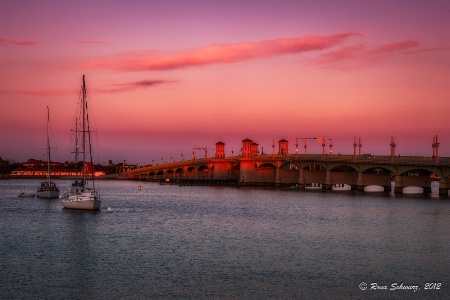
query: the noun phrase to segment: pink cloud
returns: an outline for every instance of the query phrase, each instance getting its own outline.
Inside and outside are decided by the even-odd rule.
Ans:
[[[371,55],[376,55],[385,54],[389,53],[402,51],[408,49],[417,47],[420,44],[416,41],[412,41],[408,40],[406,41],[402,41],[394,43],[387,44],[379,46],[372,50],[367,53]]]
[[[11,45],[20,46],[33,46],[37,44],[39,44],[35,41],[31,40],[23,40],[23,41],[8,39],[0,38],[0,46],[7,46]]]
[[[435,52],[446,51],[450,51],[450,47],[443,47],[439,48],[427,48],[415,50],[411,51],[403,52],[403,54],[415,54],[420,53]]]
[[[335,51],[331,51],[323,54],[321,55],[316,59],[314,61],[315,64],[326,64],[333,63],[339,61],[351,59],[358,57],[359,57],[364,53],[366,48],[364,45],[361,44],[356,46],[351,46],[345,47]]]
[[[174,80],[142,80],[140,81],[132,82],[115,84],[108,88],[103,88],[93,89],[93,92],[102,93],[112,93],[129,91],[142,88],[155,87],[164,84],[178,82]],[[0,90],[0,94],[17,94],[33,96],[60,96],[65,95],[78,94],[80,90],[72,89],[42,89],[38,90]]]
[[[75,41],[76,43],[89,44],[107,44],[110,42],[104,41],[88,40],[79,40]]]
[[[58,96],[77,93],[77,91],[75,90],[68,90],[48,89],[42,89],[40,90],[0,90],[0,94],[17,94],[35,96]]]
[[[259,58],[321,50],[330,48],[357,34],[353,33],[333,34],[335,35],[321,36],[309,35],[298,38],[285,38],[244,43],[232,44],[220,44],[207,46],[195,49],[190,49],[176,53],[166,54],[158,53],[154,51],[142,52],[129,52],[121,54],[118,58],[93,61],[88,62],[85,67],[89,67],[110,68],[122,71],[168,70],[196,66],[221,63],[234,63]]]
[[[369,49],[363,44],[345,47],[337,50],[324,53],[312,61],[315,64],[326,64],[343,69],[352,69],[367,65],[372,62],[376,58],[394,53],[406,54],[405,50],[418,47],[419,43],[416,41],[411,41],[407,40],[393,43],[381,45],[371,49]],[[340,65],[335,65],[340,62]]]
[[[176,82],[177,81],[165,80],[143,80],[139,81],[126,83],[115,84],[112,88],[106,89],[102,89],[98,90],[98,92],[107,93],[112,93],[129,91],[142,88],[155,87],[163,84],[172,83]]]

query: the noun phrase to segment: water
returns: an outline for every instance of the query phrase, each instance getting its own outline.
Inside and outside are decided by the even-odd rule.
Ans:
[[[2,180],[0,184],[0,298],[7,299],[328,299],[392,298],[443,299],[450,294],[450,200],[426,196],[389,196],[332,192],[298,191],[204,187],[161,186],[155,183],[141,182],[142,190],[137,189],[138,182],[118,181],[101,181],[102,210],[98,212],[64,210],[59,199],[17,198],[21,191],[35,191],[39,180]],[[394,283],[405,286],[417,285],[420,290],[389,290]],[[70,181],[60,180],[57,185],[68,188]],[[107,212],[109,206],[114,212]]]

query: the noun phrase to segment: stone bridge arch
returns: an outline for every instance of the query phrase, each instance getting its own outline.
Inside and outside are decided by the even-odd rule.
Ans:
[[[197,177],[200,179],[206,179],[210,178],[211,174],[211,169],[209,165],[205,164],[202,164],[197,167]]]
[[[345,189],[351,189],[352,185],[353,187],[357,184],[358,170],[354,168],[358,166],[346,164],[332,164],[327,171],[326,179],[328,179],[327,184],[332,184],[332,189],[337,186],[342,187],[349,187]]]

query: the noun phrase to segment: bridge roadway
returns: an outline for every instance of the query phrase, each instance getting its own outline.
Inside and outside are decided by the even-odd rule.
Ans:
[[[403,156],[344,155],[297,154],[281,155],[262,154],[264,155],[238,156],[223,158],[202,158],[142,167],[129,171],[121,176],[129,179],[166,182],[182,184],[198,184],[255,186],[296,187],[301,189],[317,187],[328,190],[332,190],[341,188],[362,191],[369,186],[375,186],[387,192],[391,191],[391,181],[395,181],[394,193],[402,193],[404,188],[411,187],[421,187],[425,193],[430,193],[432,182],[439,182],[439,194],[448,196],[450,184],[450,158],[446,157],[437,158],[433,157]]]

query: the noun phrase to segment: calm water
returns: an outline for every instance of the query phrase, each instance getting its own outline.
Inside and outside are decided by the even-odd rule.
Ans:
[[[102,207],[101,212],[64,211],[59,199],[51,200],[16,197],[21,191],[34,191],[40,180],[2,180],[0,184],[0,298],[5,299],[306,299],[394,298],[429,299],[442,299],[450,296],[450,200],[425,196],[403,197],[332,192],[309,192],[228,188],[161,186],[157,184],[141,182],[142,190],[137,189],[137,182],[101,181]],[[420,290],[389,290],[394,282],[406,286],[417,285]],[[425,290],[426,283],[441,283],[430,287],[440,287],[440,290]],[[70,181],[56,181],[60,187],[69,187]],[[114,212],[106,212],[109,206]]]

